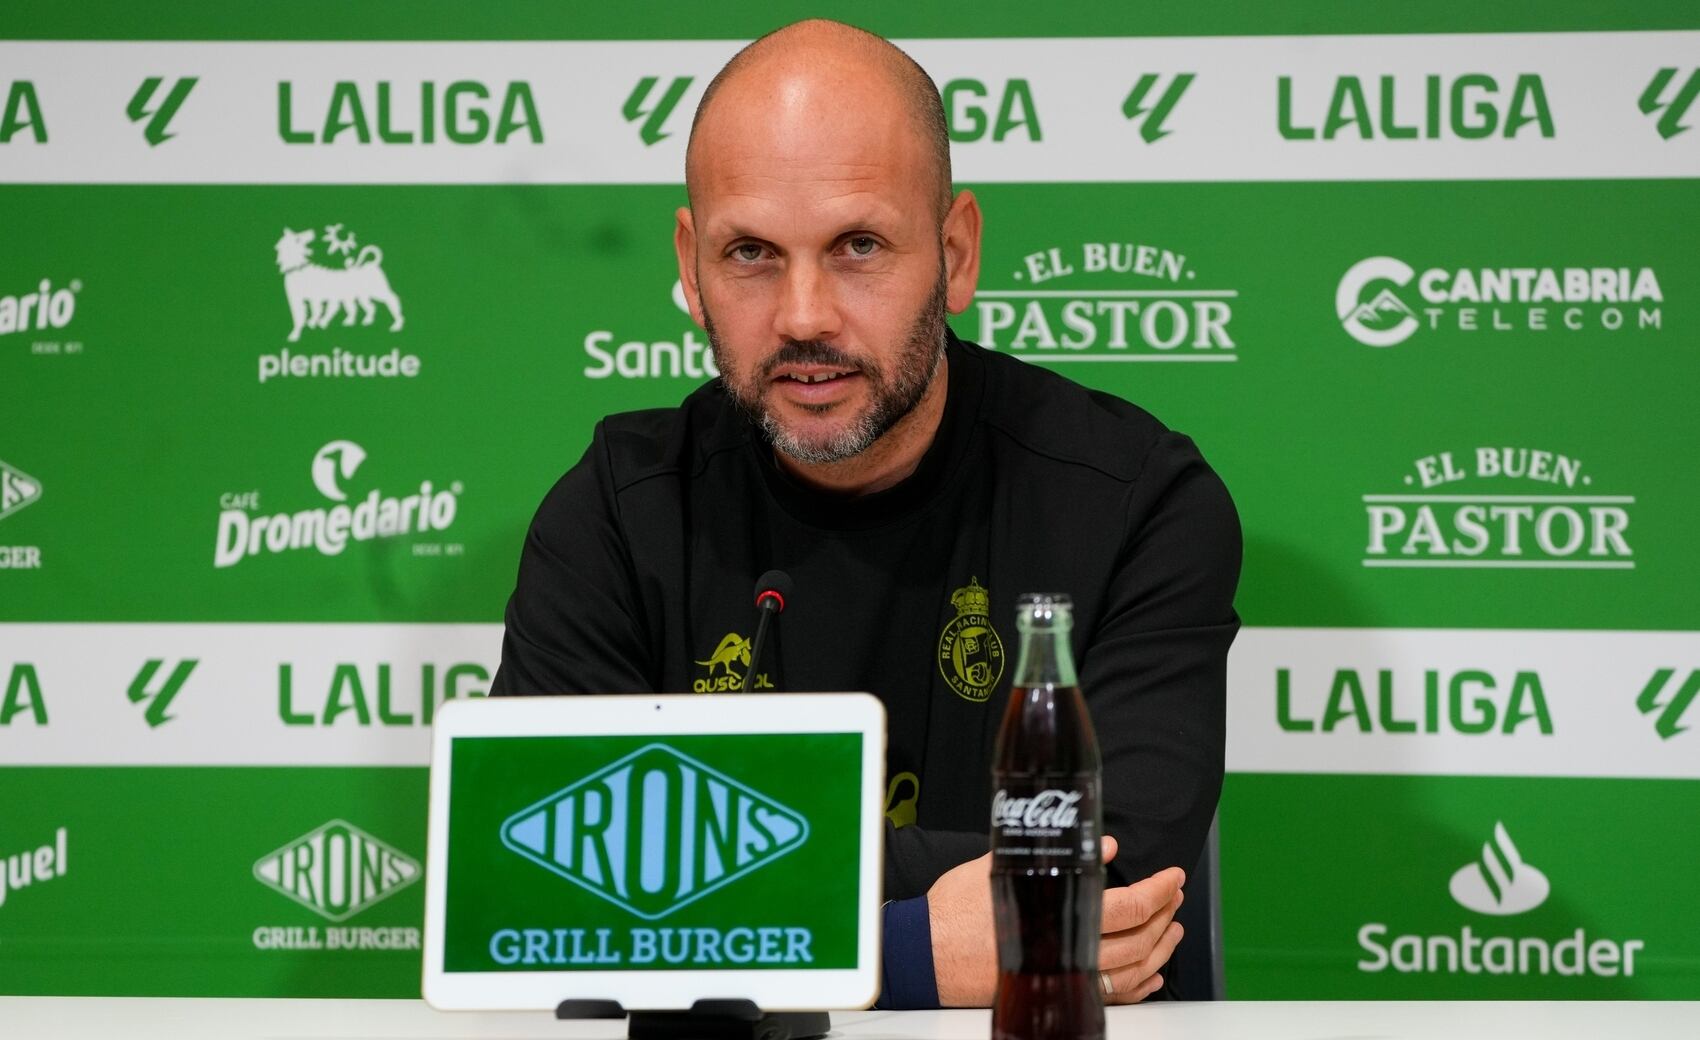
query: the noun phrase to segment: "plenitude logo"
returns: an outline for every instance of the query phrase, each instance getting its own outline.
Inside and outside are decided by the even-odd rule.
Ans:
[[[1645,948],[1644,940],[1590,939],[1582,926],[1557,941],[1540,935],[1478,935],[1468,922],[1455,934],[1398,934],[1388,941],[1390,926],[1372,921],[1357,930],[1358,945],[1368,956],[1355,964],[1361,972],[1378,973],[1390,969],[1403,974],[1534,975],[1628,977],[1635,975],[1635,955]],[[1546,874],[1525,861],[1502,821],[1494,824],[1491,841],[1483,844],[1479,858],[1454,872],[1447,887],[1452,898],[1464,909],[1495,917],[1510,917],[1534,911],[1545,903],[1552,889]]]
[[[259,858],[252,868],[257,881],[333,923],[345,921],[413,884],[423,875],[419,861],[346,821],[335,818]],[[411,927],[330,927],[321,932],[317,926],[260,926],[251,933],[255,948],[270,950],[356,949],[361,950],[419,950],[419,929]]]
[[[1378,255],[1356,263],[1345,272],[1336,288],[1336,313],[1344,331],[1359,343],[1377,348],[1400,345],[1421,330],[1470,333],[1520,330],[1539,333],[1558,330],[1659,331],[1662,327],[1663,289],[1652,267],[1429,267],[1420,272],[1401,259]]]
[[[650,743],[508,817],[499,828],[505,848],[637,918],[654,922],[717,892],[803,846],[810,837],[809,821],[797,812],[720,771],[663,743]],[[502,928],[490,936],[489,955],[496,964],[728,964],[813,963],[811,929],[797,927],[632,927],[587,929],[583,928]]]
[[[975,296],[976,343],[1036,362],[1234,362],[1238,357],[1230,329],[1237,290],[1197,287],[1198,275],[1184,252],[1145,243],[1101,241],[1041,248],[1023,255],[1011,269],[1004,287],[980,290]]]
[[[1594,478],[1579,459],[1548,449],[1507,446],[1481,446],[1465,451],[1443,451],[1416,459],[1402,481],[1411,492],[1361,496],[1368,532],[1362,565],[1380,568],[1458,568],[1627,570],[1635,567],[1629,536],[1634,495],[1593,493]]]
[[[342,481],[351,480],[366,458],[365,449],[350,440],[332,440],[316,451],[309,470],[313,485],[335,505],[271,515],[249,513],[258,509],[258,491],[222,495],[215,545],[214,567],[226,568],[263,553],[276,553],[311,548],[326,556],[340,555],[350,543],[447,530],[454,522],[463,488],[459,480],[440,490],[429,480],[421,481],[416,492],[402,496],[388,496],[375,488],[352,507]]]
[[[293,325],[285,338],[291,344],[299,341],[304,331],[317,332],[333,328],[336,334],[347,335],[375,324],[381,306],[388,316],[387,332],[400,332],[404,325],[402,304],[383,268],[384,251],[375,244],[360,245],[354,232],[340,222],[326,225],[322,232],[284,228],[273,249],[281,276]],[[393,347],[388,353],[358,353],[335,347],[327,352],[290,351],[287,347],[275,354],[262,354],[258,361],[258,381],[262,384],[277,378],[414,378],[420,373],[421,358]],[[316,242],[322,244],[332,263],[323,263],[315,256]]]

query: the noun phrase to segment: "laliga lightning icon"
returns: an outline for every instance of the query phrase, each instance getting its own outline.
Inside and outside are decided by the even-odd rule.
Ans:
[[[340,486],[338,474],[344,479],[351,478],[366,458],[366,453],[359,445],[347,440],[336,440],[326,444],[315,453],[311,467],[311,477],[316,488],[329,499],[340,502],[346,501],[347,496]]]
[[[1495,916],[1509,916],[1535,909],[1545,901],[1550,892],[1550,882],[1541,871],[1523,861],[1503,824],[1496,821],[1492,842],[1483,845],[1479,860],[1461,867],[1451,878],[1449,890],[1455,900],[1468,909]]]
[[[1414,269],[1398,259],[1389,257],[1374,257],[1358,262],[1347,271],[1337,287],[1336,302],[1337,315],[1347,333],[1363,344],[1374,347],[1389,347],[1405,341],[1417,330],[1419,323],[1414,313],[1390,288],[1384,288],[1370,300],[1362,299],[1363,292],[1374,281],[1385,280],[1401,287],[1409,283],[1415,275]]]

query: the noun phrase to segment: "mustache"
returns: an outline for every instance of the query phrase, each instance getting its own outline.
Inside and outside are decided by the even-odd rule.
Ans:
[[[761,379],[768,379],[779,367],[789,364],[817,364],[857,371],[865,374],[868,368],[862,361],[828,344],[818,341],[789,341],[764,361],[760,370]]]

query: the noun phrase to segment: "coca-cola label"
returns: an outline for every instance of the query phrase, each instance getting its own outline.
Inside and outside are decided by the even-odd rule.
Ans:
[[[1098,862],[1099,810],[1099,779],[1087,775],[1072,777],[1010,777],[1003,780],[993,798],[991,816],[991,845],[995,858],[1009,858],[1051,866],[1091,865]]]

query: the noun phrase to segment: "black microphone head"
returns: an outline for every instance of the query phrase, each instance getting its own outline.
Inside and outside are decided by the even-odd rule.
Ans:
[[[776,612],[782,611],[792,592],[792,580],[788,573],[774,568],[762,574],[755,584],[755,601],[758,608],[766,601],[772,601]]]

